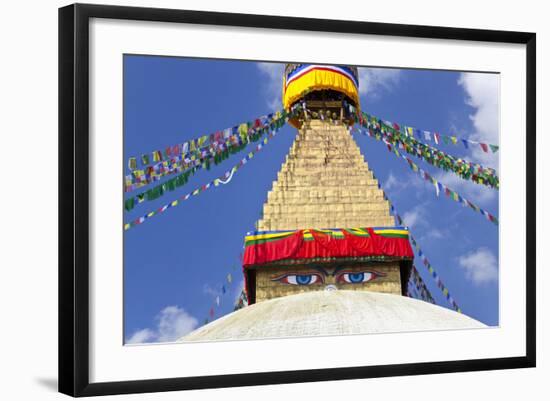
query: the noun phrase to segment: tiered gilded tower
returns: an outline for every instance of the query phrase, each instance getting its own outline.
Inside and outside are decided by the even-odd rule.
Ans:
[[[350,133],[354,118],[350,111],[359,109],[357,68],[348,66],[286,64],[283,82],[283,105],[288,110],[299,105],[302,111],[299,118],[291,120],[291,124],[298,128],[298,133],[263,207],[263,217],[257,224],[258,233],[247,237],[247,244],[253,244],[252,238],[256,239],[256,247],[247,247],[245,271],[249,304],[296,293],[328,289],[367,290],[403,295],[406,290],[412,252],[386,254],[382,251],[376,255],[365,252],[345,252],[347,243],[358,229],[363,231],[365,241],[369,241],[367,228],[394,227],[394,219],[390,216],[389,204]],[[303,239],[318,242],[318,250],[312,249],[304,258],[292,255],[279,258],[275,255],[267,260],[253,257],[262,254],[269,245],[261,242],[268,239],[274,242],[272,251],[276,253],[277,242],[283,247],[289,247],[280,239],[276,242],[278,231],[295,231],[302,231]],[[341,252],[326,251],[322,244],[324,240],[343,248]],[[409,246],[406,240],[400,239],[404,249]],[[391,235],[391,230],[384,230]]]

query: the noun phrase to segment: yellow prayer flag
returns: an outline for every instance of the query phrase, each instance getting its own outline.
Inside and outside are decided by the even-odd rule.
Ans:
[[[202,147],[202,146],[206,141],[208,139],[208,135],[204,135],[198,139],[198,146],[201,147]]]

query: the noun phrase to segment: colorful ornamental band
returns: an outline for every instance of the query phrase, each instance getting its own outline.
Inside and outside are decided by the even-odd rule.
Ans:
[[[244,268],[282,261],[333,260],[337,258],[351,259],[355,258],[390,259],[401,259],[412,260],[414,256],[409,240],[408,230],[404,227],[382,227],[378,228],[355,228],[322,230],[318,229],[310,229],[290,231],[262,231],[249,233],[245,238],[245,251],[243,259]]]
[[[302,98],[305,93],[317,90],[332,90],[343,93],[347,96],[357,105],[359,105],[358,86],[359,88],[357,68],[348,66],[321,65],[313,64],[287,64],[285,69],[283,87],[283,107],[288,110],[293,104]]]

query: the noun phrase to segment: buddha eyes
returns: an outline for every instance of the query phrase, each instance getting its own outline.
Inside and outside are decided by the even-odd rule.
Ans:
[[[279,281],[280,283],[301,286],[306,286],[316,284],[322,284],[325,282],[324,275],[313,273],[298,274],[294,273],[288,273],[271,279],[274,281]],[[361,271],[357,272],[351,271],[343,271],[335,274],[335,282],[339,284],[359,284],[369,282],[385,274],[379,273],[375,271]]]
[[[320,275],[315,273],[309,274],[288,274],[271,279],[280,282],[284,284],[298,285],[305,286],[315,284],[319,284],[323,283],[323,279]]]
[[[379,276],[376,272],[365,271],[363,272],[344,272],[337,275],[336,279],[337,283],[354,284],[364,283],[372,280]]]

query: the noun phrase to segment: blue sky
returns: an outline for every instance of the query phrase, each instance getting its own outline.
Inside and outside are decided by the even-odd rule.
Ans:
[[[263,204],[296,134],[295,128],[286,125],[255,158],[237,172],[230,184],[206,191],[126,232],[124,236],[124,337],[127,342],[173,341],[202,324],[213,306],[217,318],[232,311],[243,284],[239,261],[245,233],[253,229],[260,216]],[[126,55],[124,61],[124,174],[128,157],[135,156],[230,127],[280,108],[282,64]],[[464,208],[444,196],[436,197],[433,185],[425,183],[400,159],[389,153],[383,144],[367,137],[357,136],[356,141],[377,178],[464,313],[490,325],[498,325],[498,228],[468,208]],[[443,71],[361,68],[359,73],[362,110],[382,118],[422,129],[450,134],[498,145],[499,78],[497,74],[466,73]],[[445,184],[481,207],[498,216],[498,192],[463,180],[416,159],[416,163]],[[125,222],[147,213],[221,175],[243,157],[243,151],[208,171],[199,171],[185,186],[154,201],[141,204],[131,212],[125,212]],[[440,145],[447,152],[498,169],[498,155],[488,155],[477,149],[467,150],[460,146]],[[417,261],[416,265],[436,301],[442,306],[449,307],[421,262]],[[227,273],[233,276],[232,284],[227,281]]]

